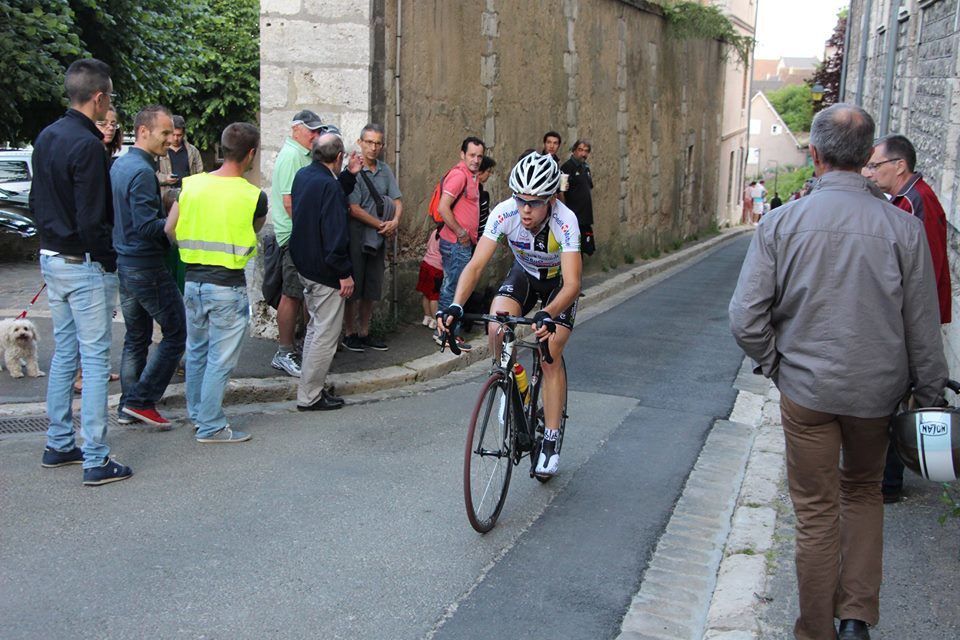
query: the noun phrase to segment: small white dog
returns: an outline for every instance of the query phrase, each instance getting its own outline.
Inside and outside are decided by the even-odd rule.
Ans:
[[[38,363],[37,346],[37,332],[35,326],[29,319],[5,319],[0,321],[0,350],[3,362],[12,378],[23,378],[22,367],[25,363],[26,374],[31,377],[45,376],[44,372],[40,371]]]

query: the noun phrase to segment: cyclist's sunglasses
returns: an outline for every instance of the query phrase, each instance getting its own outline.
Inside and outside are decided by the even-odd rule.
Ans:
[[[518,208],[522,208],[523,206],[528,205],[532,208],[539,208],[547,205],[548,200],[542,199],[536,199],[528,200],[523,198],[518,194],[514,193],[513,196]]]

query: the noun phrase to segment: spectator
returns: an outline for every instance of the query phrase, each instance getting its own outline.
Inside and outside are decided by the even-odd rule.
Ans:
[[[749,224],[752,220],[751,216],[753,211],[752,188],[756,184],[755,180],[745,184],[742,196],[742,217],[741,224]]]
[[[783,203],[779,196],[777,192],[775,192],[769,203],[771,211],[783,205]]]
[[[272,178],[270,198],[271,219],[277,243],[280,249],[281,295],[277,310],[278,336],[278,349],[271,362],[272,367],[294,377],[301,376],[300,356],[295,350],[295,335],[303,297],[303,287],[289,253],[289,244],[292,228],[292,206],[291,193],[294,177],[300,169],[310,164],[310,149],[323,124],[319,116],[310,110],[303,110],[294,115],[289,136],[285,138],[283,145],[276,158]]]
[[[442,258],[443,279],[438,308],[445,309],[452,303],[459,276],[470,259],[478,239],[479,213],[479,186],[478,173],[486,145],[479,138],[471,136],[464,139],[461,145],[461,161],[449,171],[443,185],[443,190],[438,207],[444,223],[440,233],[440,250]],[[457,335],[457,341],[461,350],[470,351],[472,347]],[[438,344],[442,344],[442,339],[438,331],[433,338]]]
[[[198,149],[187,141],[185,137],[185,118],[176,114],[173,118],[173,133],[171,145],[167,151],[159,155],[159,165],[157,176],[164,194],[168,188],[179,188],[184,177],[198,174],[203,172],[203,165],[201,155]]]
[[[439,247],[440,230],[431,228],[428,234],[426,249],[420,265],[416,290],[422,294],[422,307],[424,314],[422,324],[431,329],[437,329],[436,315],[438,310],[438,300],[443,279],[442,262]]]
[[[560,168],[562,173],[568,176],[567,190],[560,194],[560,198],[575,214],[578,220],[581,237],[581,252],[590,255],[595,252],[595,245],[592,227],[593,221],[592,194],[593,183],[590,167],[587,161],[592,149],[589,140],[579,138],[574,144],[571,150],[571,156]]]
[[[96,122],[97,127],[103,135],[103,143],[107,151],[110,167],[117,157],[122,147],[123,137],[122,129],[119,125],[117,112],[112,105],[103,119]]]
[[[751,195],[753,204],[752,215],[752,221],[754,224],[758,223],[764,212],[764,200],[767,192],[764,186],[763,180],[751,183]]]
[[[178,202],[173,205],[166,227],[168,233],[178,242],[182,259],[186,266],[184,299],[187,319],[186,394],[188,415],[196,427],[196,440],[200,443],[235,443],[250,440],[249,434],[230,428],[222,406],[227,382],[238,361],[249,318],[249,308],[244,271],[245,264],[256,254],[257,233],[264,223],[268,206],[267,196],[243,177],[252,166],[259,146],[260,134],[256,127],[247,123],[234,123],[227,126],[221,135],[222,166],[215,171],[185,178]]]
[[[134,120],[135,143],[128,153],[118,159],[111,170],[111,177],[115,223],[113,239],[118,256],[118,272],[120,284],[120,299],[126,330],[121,366],[122,392],[119,405],[120,423],[127,424],[138,421],[166,430],[171,428],[170,422],[155,409],[175,372],[185,347],[186,333],[184,304],[174,276],[166,266],[166,255],[171,245],[164,231],[166,219],[156,173],[155,157],[163,155],[170,144],[174,125],[170,111],[163,106],[148,106],[139,112]],[[154,321],[161,327],[162,339],[148,361],[148,351],[152,340]]]
[[[878,623],[881,576],[883,509],[880,484],[886,451],[888,419],[911,385],[922,406],[929,406],[942,393],[947,371],[937,319],[936,293],[931,261],[921,222],[902,213],[859,173],[871,154],[874,122],[864,109],[840,103],[819,112],[812,123],[809,147],[818,181],[809,196],[777,209],[760,227],[752,239],[729,310],[732,332],[743,350],[758,363],[758,371],[775,382],[780,391],[782,423],[786,442],[787,480],[796,515],[796,557],[800,615],[794,628],[799,640],[869,639],[868,626]],[[840,634],[834,626],[834,616],[840,617]]]
[[[93,486],[123,480],[133,475],[130,468],[110,459],[107,441],[107,393],[110,358],[112,316],[117,297],[116,255],[111,241],[113,215],[107,155],[95,122],[107,118],[113,90],[109,66],[97,59],[82,59],[71,64],[65,73],[65,87],[70,106],[63,118],[45,128],[35,140],[32,159],[33,181],[29,199],[40,239],[40,267],[47,286],[55,343],[49,374],[46,405],[50,424],[41,466],[52,467],[83,463],[83,484]],[[82,452],[76,445],[73,425],[72,384],[78,369],[77,346],[85,375],[81,403]]]
[[[543,143],[542,153],[551,155],[558,164],[560,164],[559,158],[557,154],[562,144],[562,139],[559,133],[555,131],[549,131],[544,134],[542,141]]]
[[[478,234],[482,232],[486,225],[490,210],[490,197],[489,192],[485,190],[484,185],[490,177],[497,163],[490,156],[482,156],[477,178],[478,180],[479,203]]]
[[[345,301],[353,292],[354,283],[350,258],[350,242],[347,199],[336,177],[344,157],[344,144],[338,133],[324,133],[314,142],[312,163],[297,173],[292,186],[293,228],[290,245],[290,253],[300,275],[309,317],[304,344],[302,365],[297,397],[297,409],[301,411],[334,410],[344,406],[344,400],[334,395],[324,387],[326,376],[335,353],[343,320]]]
[[[865,177],[871,180],[883,191],[891,196],[893,204],[922,221],[933,262],[933,269],[938,295],[940,324],[946,324],[951,321],[952,303],[950,275],[947,253],[946,219],[944,211],[937,197],[920,172],[916,172],[916,152],[911,142],[904,136],[895,134],[879,139],[875,144],[872,156],[862,172]],[[902,494],[904,466],[891,446],[888,451],[882,489],[885,504],[898,502]]]
[[[355,188],[349,196],[350,261],[353,267],[354,288],[352,297],[346,303],[344,348],[360,353],[366,348],[385,352],[388,348],[382,339],[369,334],[374,304],[381,299],[385,268],[386,238],[392,238],[397,232],[402,213],[402,196],[397,181],[388,165],[379,159],[384,143],[384,129],[382,125],[370,123],[362,129],[359,140],[363,162]]]

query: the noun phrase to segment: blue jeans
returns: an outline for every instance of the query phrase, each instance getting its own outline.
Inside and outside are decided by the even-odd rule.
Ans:
[[[246,288],[242,286],[230,287],[186,281],[184,292],[187,320],[186,379],[186,397],[189,417],[198,428],[196,437],[200,438],[210,436],[228,425],[222,406],[223,398],[229,378],[238,361],[249,317],[249,309]]]
[[[472,257],[473,250],[471,246],[465,246],[459,243],[453,243],[441,238],[439,242],[443,268],[443,278],[438,305],[439,310],[444,310],[453,302],[454,296],[459,278],[465,267]]]
[[[40,255],[41,272],[46,283],[53,326],[55,346],[49,372],[47,394],[47,413],[50,421],[46,442],[47,446],[58,451],[68,451],[76,446],[73,425],[73,383],[80,363],[84,372],[81,402],[81,435],[83,439],[84,468],[101,467],[110,453],[106,442],[107,424],[107,402],[110,362],[112,315],[117,302],[118,280],[116,273],[106,273],[99,263],[67,264],[62,257]]]
[[[141,268],[122,265],[118,267],[120,287],[120,301],[126,328],[121,364],[121,378],[122,392],[119,408],[154,409],[168,385],[184,352],[186,340],[186,318],[183,300],[173,276],[165,267]],[[148,352],[152,339],[154,319],[162,329],[162,339],[148,361]]]

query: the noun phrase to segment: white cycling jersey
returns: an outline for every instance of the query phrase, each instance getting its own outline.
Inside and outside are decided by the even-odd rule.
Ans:
[[[497,205],[491,212],[482,236],[497,242],[501,237],[505,236],[518,264],[531,276],[539,280],[549,279],[560,275],[561,252],[580,252],[580,237],[579,226],[575,213],[558,200],[554,202],[552,210],[547,220],[539,231],[529,231],[521,224],[519,211],[514,198],[510,197]]]

